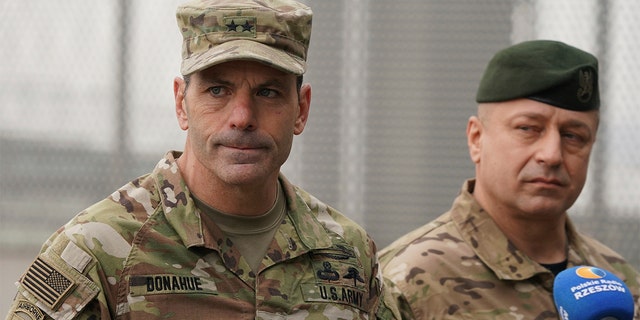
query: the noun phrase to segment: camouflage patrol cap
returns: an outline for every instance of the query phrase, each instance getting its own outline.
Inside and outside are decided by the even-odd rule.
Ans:
[[[495,54],[487,66],[479,86],[476,97],[478,103],[506,101],[521,98],[531,99],[565,109],[580,111],[597,110],[600,106],[598,79],[598,60],[591,54],[561,42],[546,40],[535,40],[520,43],[502,50]]]
[[[235,60],[255,60],[297,75],[303,74],[306,69],[306,61],[311,32],[312,12],[310,8],[300,3],[289,0],[194,0],[179,6],[176,13],[178,25],[183,36],[181,73],[185,75],[202,70],[219,63]]]

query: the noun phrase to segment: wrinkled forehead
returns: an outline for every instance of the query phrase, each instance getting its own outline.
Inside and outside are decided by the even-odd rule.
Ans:
[[[295,81],[296,75],[280,70],[259,62],[247,60],[237,60],[218,64],[192,74],[192,78],[194,78],[202,81],[219,80],[225,79],[230,80],[235,78],[246,79],[261,79],[272,82],[282,82]]]
[[[483,122],[502,121],[510,121],[518,118],[541,122],[555,122],[564,126],[584,126],[595,132],[599,124],[599,110],[580,111],[576,111],[560,108],[530,99],[517,99],[504,102],[490,103],[482,103],[478,105],[478,116]]]

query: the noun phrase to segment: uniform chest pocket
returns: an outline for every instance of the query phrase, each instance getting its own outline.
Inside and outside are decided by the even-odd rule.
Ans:
[[[336,249],[331,249],[317,250],[311,253],[311,262],[314,274],[315,282],[302,284],[303,295],[306,301],[311,302],[317,302],[336,303],[348,305],[364,311],[368,310],[369,304],[369,275],[365,272],[363,267],[353,251],[346,248],[340,248]]]

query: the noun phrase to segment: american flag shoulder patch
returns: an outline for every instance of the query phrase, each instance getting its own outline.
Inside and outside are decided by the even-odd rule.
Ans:
[[[75,283],[67,276],[50,265],[50,264],[38,257],[29,268],[21,280],[21,284],[26,288],[26,290],[51,309],[56,310],[67,295],[75,287]]]

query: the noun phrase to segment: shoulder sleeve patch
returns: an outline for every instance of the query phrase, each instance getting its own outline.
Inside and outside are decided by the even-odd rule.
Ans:
[[[100,286],[84,275],[76,270],[74,266],[70,265],[59,256],[52,252],[48,251],[36,258],[19,281],[19,290],[28,300],[50,316],[57,319],[70,319],[83,309],[87,304],[95,298],[100,290]]]
[[[69,242],[63,251],[61,257],[66,263],[82,273],[86,267],[92,260],[91,256],[87,253],[81,249],[73,242]]]
[[[63,273],[53,268],[50,264],[38,257],[32,264],[27,271],[21,281],[26,290],[52,310],[58,309],[60,303],[73,288],[75,285],[71,278]]]
[[[44,314],[37,306],[26,300],[20,299],[15,301],[11,311],[10,312],[7,320],[42,320],[45,318]]]

